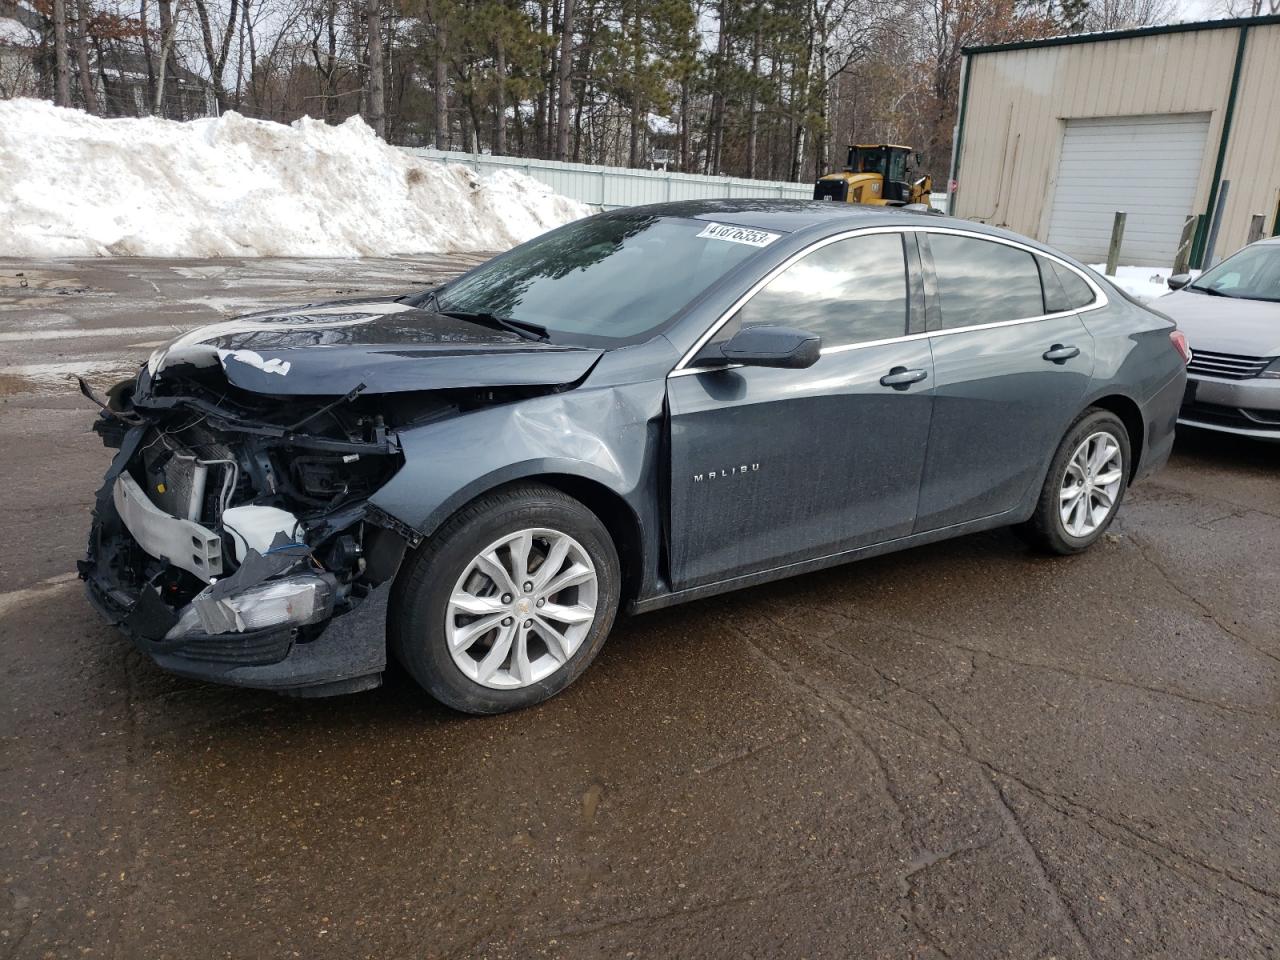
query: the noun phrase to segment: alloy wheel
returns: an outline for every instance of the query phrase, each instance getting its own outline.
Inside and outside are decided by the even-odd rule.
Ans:
[[[1099,431],[1090,435],[1081,442],[1068,461],[1060,491],[1060,516],[1064,528],[1069,535],[1078,538],[1088,537],[1102,526],[1115,508],[1121,489],[1124,473],[1123,455],[1119,444],[1111,432]]]
[[[599,588],[597,572],[588,553],[575,539],[562,532],[546,528],[519,530],[492,543],[471,560],[453,587],[446,612],[446,642],[455,664],[470,679],[489,688],[508,689],[525,687],[545,679],[567,663],[587,637],[595,620]]]

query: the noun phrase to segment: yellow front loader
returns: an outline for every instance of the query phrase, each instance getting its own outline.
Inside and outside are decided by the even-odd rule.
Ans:
[[[904,206],[910,204],[922,204],[929,206],[932,181],[928,174],[909,182],[908,162],[913,150],[910,146],[884,144],[876,145],[859,144],[849,146],[848,163],[844,171],[827,174],[815,182],[814,200],[893,206]]]

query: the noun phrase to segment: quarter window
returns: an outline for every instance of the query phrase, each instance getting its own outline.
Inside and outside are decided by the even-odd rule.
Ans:
[[[1038,267],[1043,288],[1045,310],[1049,313],[1065,312],[1070,310],[1069,301],[1052,261],[1038,255],[1034,258]]]
[[[908,306],[907,278],[902,236],[895,232],[854,237],[829,244],[798,260],[762,288],[739,310],[725,332],[730,335],[742,326],[762,324],[780,324],[799,328],[820,335],[824,348],[903,336],[906,330]]]
[[[1066,309],[1079,309],[1092,303],[1095,299],[1095,294],[1087,282],[1078,274],[1074,271],[1061,264],[1051,261],[1053,269],[1064,291],[1067,305]]]
[[[943,328],[961,327],[1035,317],[1046,313],[1039,273],[1033,255],[1027,251],[1004,244],[972,237],[949,234],[929,234],[929,241],[938,287]]]

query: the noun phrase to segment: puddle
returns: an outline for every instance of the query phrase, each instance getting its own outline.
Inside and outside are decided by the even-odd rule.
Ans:
[[[53,394],[67,392],[79,392],[74,377],[81,376],[96,387],[106,388],[136,371],[138,363],[118,360],[49,363],[38,363],[0,367],[0,395],[11,395],[25,393]]]

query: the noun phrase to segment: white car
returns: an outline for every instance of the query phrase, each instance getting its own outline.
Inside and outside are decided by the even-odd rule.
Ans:
[[[1250,244],[1193,280],[1186,273],[1169,278],[1168,285],[1177,292],[1160,299],[1158,309],[1175,320],[1186,336],[1193,355],[1188,367],[1188,384],[1178,424],[1246,436],[1280,441],[1280,235]]]

